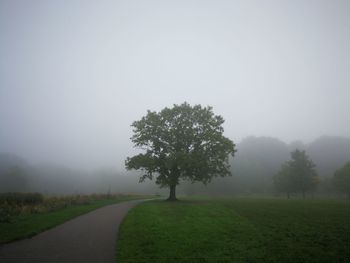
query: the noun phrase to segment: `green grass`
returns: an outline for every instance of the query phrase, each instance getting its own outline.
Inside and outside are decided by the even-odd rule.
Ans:
[[[142,204],[130,211],[123,223],[119,233],[117,254],[118,262],[210,262],[340,262],[350,262],[350,202],[342,201],[308,200],[252,199],[186,200],[173,203],[161,201],[153,201]]]
[[[80,205],[73,205],[63,209],[52,212],[41,213],[33,214],[28,214],[20,215],[16,217],[9,223],[0,223],[0,243],[8,243],[8,242],[33,236],[43,231],[53,227],[73,218],[101,207],[123,201],[138,199],[147,198],[146,196],[121,196],[119,197],[110,199],[95,201],[88,204]]]

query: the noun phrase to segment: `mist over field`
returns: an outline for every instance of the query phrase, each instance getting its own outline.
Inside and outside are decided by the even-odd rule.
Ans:
[[[138,184],[139,172],[126,171],[124,163],[127,156],[140,152],[131,142],[132,122],[141,119],[149,110],[156,111],[184,102],[212,106],[214,113],[224,117],[225,135],[236,144],[237,153],[231,162],[233,177],[215,179],[206,187],[199,184],[184,183],[178,190],[183,194],[258,194],[273,193],[272,179],[282,164],[290,158],[290,152],[296,149],[304,150],[315,163],[321,182],[316,192],[326,194],[335,192],[329,180],[337,170],[350,160],[350,127],[349,123],[350,103],[350,51],[350,1],[332,1],[147,1],[36,1],[2,0],[0,5],[0,191],[35,191],[44,193],[67,194],[101,192],[134,192],[157,193],[162,191],[152,182]]]

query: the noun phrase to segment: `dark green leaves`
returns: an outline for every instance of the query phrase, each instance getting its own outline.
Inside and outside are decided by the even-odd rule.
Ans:
[[[126,159],[126,165],[127,169],[140,169],[145,171],[145,175],[140,179],[150,178],[151,180],[153,175],[157,176],[156,182],[161,185],[165,186],[173,183],[178,184],[180,179],[187,179],[191,181],[201,181],[205,183],[209,182],[214,176],[225,176],[230,175],[228,160],[229,155],[234,155],[235,149],[234,143],[223,135],[224,130],[222,126],[224,122],[222,117],[214,114],[211,107],[203,107],[200,105],[190,106],[187,102],[180,105],[174,105],[173,108],[165,108],[159,112],[148,111],[146,116],[132,124],[134,134],[131,139],[135,146],[147,152],[145,153]]]

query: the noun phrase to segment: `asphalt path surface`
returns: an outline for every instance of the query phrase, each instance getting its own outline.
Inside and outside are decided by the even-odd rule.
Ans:
[[[68,263],[72,262],[77,263],[112,263],[116,262],[115,255],[117,234],[119,226],[124,217],[131,208],[146,200],[133,200],[103,207],[73,219],[66,222],[56,227],[41,233],[31,238],[0,246],[0,263],[53,263],[60,262]]]

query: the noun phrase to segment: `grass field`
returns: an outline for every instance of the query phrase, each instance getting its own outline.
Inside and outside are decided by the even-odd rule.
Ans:
[[[19,215],[9,222],[0,222],[0,244],[32,236],[62,223],[68,220],[101,207],[123,201],[137,199],[148,198],[145,196],[118,196],[118,197],[109,199],[94,201],[87,204],[70,206],[66,208],[51,212],[40,213]]]
[[[350,202],[344,201],[261,199],[233,199],[199,200],[190,199],[172,203],[161,201],[153,201],[142,204],[131,210],[122,225],[119,233],[117,254],[118,262],[124,263],[131,262],[245,262],[350,262]]]

